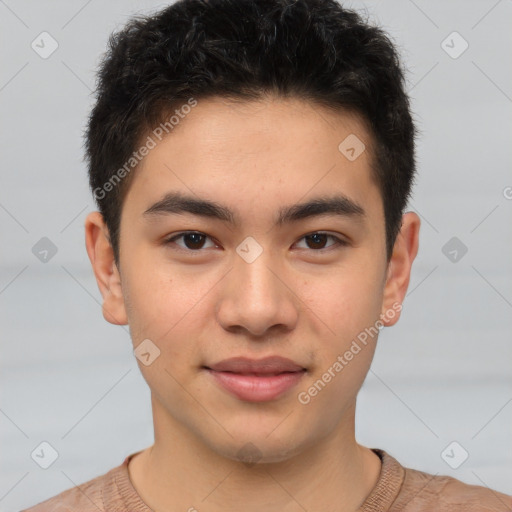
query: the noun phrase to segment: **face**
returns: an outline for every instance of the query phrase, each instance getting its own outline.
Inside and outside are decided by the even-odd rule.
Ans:
[[[349,425],[357,394],[367,374],[374,352],[379,326],[395,324],[408,281],[407,260],[402,273],[399,259],[393,275],[386,261],[383,205],[379,191],[370,174],[369,136],[356,116],[336,114],[299,100],[271,100],[237,104],[218,98],[199,101],[173,132],[152,148],[136,170],[123,206],[120,235],[120,269],[111,273],[111,287],[102,286],[105,317],[113,323],[129,323],[134,348],[146,354],[137,363],[152,392],[156,437],[167,428],[179,428],[220,455],[238,459],[251,442],[262,462],[284,460]],[[247,366],[240,374],[210,368],[234,356],[258,361],[271,356],[285,357],[297,365],[296,369],[267,366],[267,373],[247,376]],[[354,134],[368,148],[354,159],[362,147],[356,139],[353,152],[341,142]],[[91,234],[87,245],[92,261],[93,243]],[[176,202],[176,194],[191,201]],[[392,280],[404,274],[401,283]]]

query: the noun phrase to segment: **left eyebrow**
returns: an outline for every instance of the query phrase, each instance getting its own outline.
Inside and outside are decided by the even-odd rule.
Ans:
[[[278,210],[278,214],[274,222],[277,227],[309,218],[328,215],[354,219],[361,222],[367,217],[367,213],[361,205],[344,195],[318,197],[305,202],[282,207]],[[227,207],[210,200],[195,197],[176,192],[169,192],[162,199],[150,206],[142,215],[146,218],[162,215],[183,214],[190,214],[202,217],[217,219],[235,225],[240,225],[239,216]]]
[[[300,220],[325,215],[342,217],[362,221],[367,217],[366,212],[362,206],[344,195],[337,195],[333,197],[319,197],[306,202],[284,207],[280,209],[275,224],[279,226],[288,223],[296,222]]]

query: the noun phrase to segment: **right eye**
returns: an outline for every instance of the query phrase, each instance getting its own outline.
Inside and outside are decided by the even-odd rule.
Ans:
[[[203,233],[194,231],[187,231],[172,236],[172,237],[165,240],[164,245],[169,245],[174,244],[176,240],[181,239],[185,240],[184,245],[176,244],[183,250],[193,252],[199,252],[200,249],[204,248],[204,240],[210,238]],[[215,247],[215,244],[212,245]]]

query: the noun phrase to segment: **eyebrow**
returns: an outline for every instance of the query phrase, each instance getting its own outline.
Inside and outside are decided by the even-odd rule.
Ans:
[[[368,215],[362,206],[343,194],[339,194],[334,196],[320,197],[305,202],[282,207],[278,210],[278,214],[274,222],[275,226],[280,226],[301,220],[325,215],[349,218],[362,222]],[[170,192],[143,212],[143,217],[150,219],[157,216],[183,214],[190,214],[220,220],[233,225],[239,225],[238,215],[227,207],[213,201],[186,195],[178,192]]]

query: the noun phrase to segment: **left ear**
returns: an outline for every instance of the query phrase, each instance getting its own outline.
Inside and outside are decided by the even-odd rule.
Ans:
[[[417,254],[419,246],[419,233],[421,221],[418,215],[413,212],[408,212],[402,216],[402,225],[395,242],[391,258],[389,262],[386,281],[383,294],[383,301],[381,315],[381,321],[386,326],[392,326],[397,322],[400,316],[401,306],[405,297],[409,283],[412,264]],[[388,314],[391,310],[395,313],[392,315]]]

